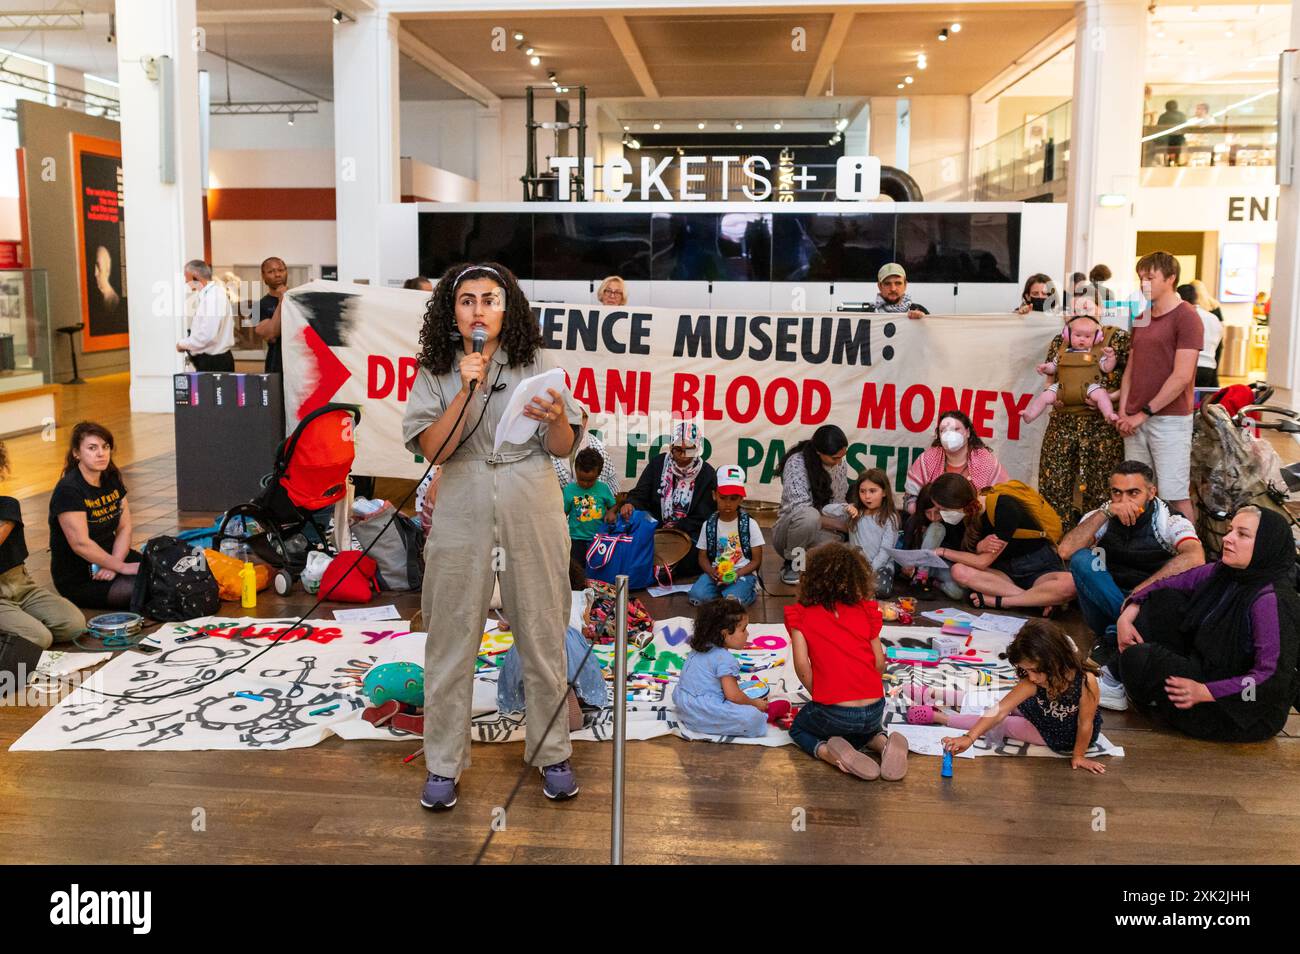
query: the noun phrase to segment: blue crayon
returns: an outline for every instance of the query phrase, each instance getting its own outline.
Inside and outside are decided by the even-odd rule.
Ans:
[[[953,753],[949,750],[945,750],[942,758],[941,777],[946,778],[952,778],[953,774]]]

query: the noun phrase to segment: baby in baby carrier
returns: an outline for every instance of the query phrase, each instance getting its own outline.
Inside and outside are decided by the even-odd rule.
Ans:
[[[1089,314],[1079,314],[1068,317],[1057,359],[1037,365],[1036,372],[1051,378],[1051,383],[1031,401],[1021,416],[1026,423],[1031,422],[1057,402],[1072,413],[1085,413],[1094,408],[1108,421],[1112,423],[1118,419],[1113,403],[1113,396],[1107,392],[1101,382],[1102,376],[1113,371],[1118,357],[1109,342],[1116,329],[1109,327],[1103,328],[1097,319]]]

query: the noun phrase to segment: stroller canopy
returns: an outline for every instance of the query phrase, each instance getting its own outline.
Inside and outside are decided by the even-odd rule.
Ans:
[[[314,511],[332,505],[344,496],[348,477],[355,456],[354,429],[360,419],[360,409],[352,405],[328,404],[308,414],[278,449],[274,477],[295,506],[308,511]]]

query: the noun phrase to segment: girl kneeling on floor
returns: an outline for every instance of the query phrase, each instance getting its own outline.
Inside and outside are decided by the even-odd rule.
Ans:
[[[1045,619],[1028,620],[1007,648],[1007,659],[1016,669],[1021,681],[994,706],[981,715],[949,713],[929,705],[911,706],[906,717],[910,724],[939,724],[968,731],[963,736],[943,738],[943,747],[957,755],[967,749],[986,732],[992,741],[1006,737],[1051,748],[1059,754],[1071,754],[1071,767],[1102,775],[1106,768],[1099,762],[1086,758],[1086,752],[1098,739],[1102,722],[1099,706],[1098,667],[1079,652],[1076,646],[1059,626]],[[954,706],[961,704],[961,691],[945,688],[943,701]],[[922,701],[915,690],[923,687],[909,686],[914,701]]]
[[[785,622],[791,636],[795,671],[813,700],[801,708],[790,729],[791,737],[805,752],[859,778],[897,780],[906,775],[908,746],[902,734],[887,735],[883,730],[884,697],[881,673],[886,669],[885,655],[879,640],[883,620],[874,598],[874,575],[861,552],[839,543],[827,543],[810,550],[795,604],[785,607]]]
[[[679,721],[691,732],[752,738],[766,735],[768,705],[766,700],[749,698],[739,687],[739,662],[729,650],[742,650],[748,641],[748,617],[744,608],[735,598],[725,597],[708,601],[698,607],[693,633],[689,642],[691,650],[684,663],[679,682],[673,693],[673,702]]]

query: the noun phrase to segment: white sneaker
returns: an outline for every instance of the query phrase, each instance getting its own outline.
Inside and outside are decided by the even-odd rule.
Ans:
[[[1101,677],[1098,681],[1100,693],[1099,705],[1103,708],[1114,711],[1126,711],[1129,706],[1127,695],[1122,683],[1108,678],[1107,673],[1103,672]]]

